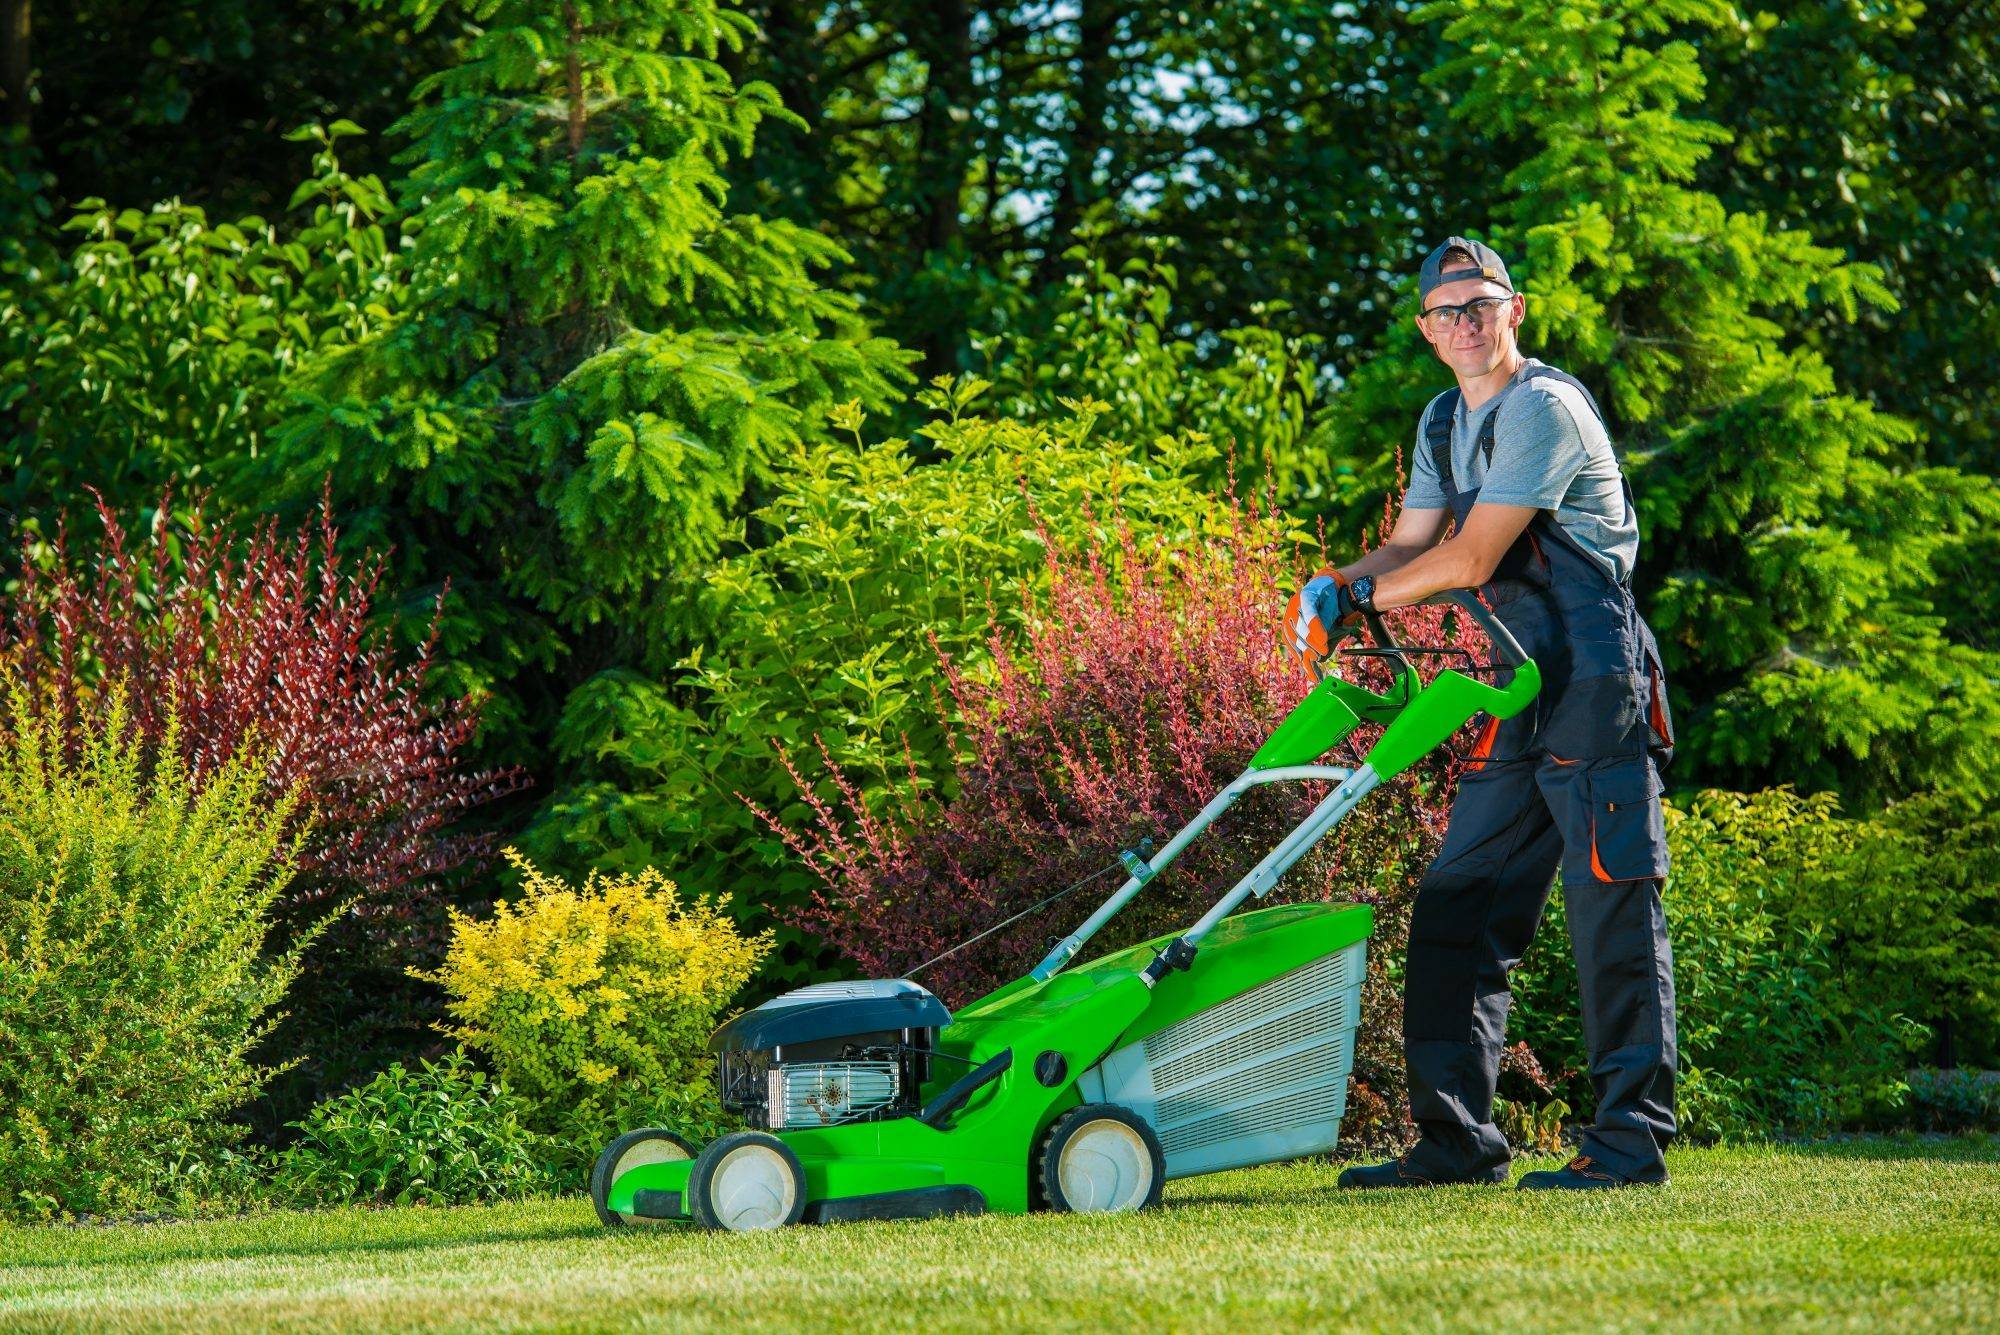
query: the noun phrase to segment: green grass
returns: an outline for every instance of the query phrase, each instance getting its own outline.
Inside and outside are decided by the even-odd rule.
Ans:
[[[802,1228],[769,1235],[705,1235],[677,1228],[608,1234],[577,1199],[451,1210],[348,1210],[155,1225],[0,1229],[0,1328],[248,1328],[751,1326],[829,1331],[871,1326],[942,1330],[1065,1326],[1260,1330],[1271,1324],[1387,1327],[1703,1328],[1775,1324],[1978,1328],[2000,1324],[2000,1139],[1983,1137],[1676,1152],[1669,1188],[1574,1196],[1475,1188],[1367,1195],[1337,1192],[1334,1166],[1305,1164],[1245,1171],[1171,1185],[1164,1209],[1142,1216],[1000,1218]]]

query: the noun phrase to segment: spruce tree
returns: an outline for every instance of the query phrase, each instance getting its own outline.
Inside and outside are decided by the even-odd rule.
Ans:
[[[1999,660],[1956,637],[1948,572],[2000,508],[1991,481],[1949,469],[1896,469],[1885,459],[1912,441],[1914,428],[1839,390],[1825,361],[1794,332],[1806,315],[1892,305],[1877,270],[1754,213],[1732,212],[1688,182],[1726,131],[1688,113],[1704,89],[1694,47],[1665,33],[1734,26],[1735,12],[1720,0],[1567,0],[1555,9],[1521,0],[1440,0],[1417,11],[1418,20],[1440,22],[1457,52],[1425,77],[1453,94],[1453,116],[1494,136],[1497,157],[1521,164],[1487,186],[1494,206],[1486,219],[1431,218],[1428,231],[1478,234],[1502,251],[1530,300],[1523,350],[1578,374],[1596,390],[1639,497],[1642,534],[1638,592],[1670,661],[1687,779],[1741,785],[1787,782],[1838,788],[1866,801],[1946,781],[1989,792],[1990,756],[2000,736]],[[1408,448],[1418,411],[1450,379],[1405,319],[1333,406],[1324,425],[1328,447],[1356,454],[1362,438]]]
[[[454,689],[489,694],[488,741],[532,762],[569,690],[598,670],[664,666],[690,638],[682,594],[742,519],[744,495],[778,452],[817,433],[835,402],[887,403],[907,376],[901,351],[865,330],[852,300],[815,281],[846,256],[809,228],[729,212],[724,167],[749,153],[767,120],[794,121],[765,84],[734,85],[717,56],[742,47],[751,23],[715,0],[405,0],[401,10],[420,32],[451,10],[475,27],[458,63],[422,81],[398,132],[408,137],[404,278],[375,332],[324,358],[305,379],[297,412],[250,483],[257,499],[310,500],[327,477],[350,536],[396,554],[394,571],[414,613],[449,580],[444,646]]]

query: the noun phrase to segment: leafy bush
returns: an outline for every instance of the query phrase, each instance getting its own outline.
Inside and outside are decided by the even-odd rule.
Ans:
[[[304,959],[294,1015],[270,1040],[279,1059],[309,1053],[308,1063],[274,1086],[257,1122],[268,1135],[305,1110],[320,1085],[379,1068],[383,1048],[401,1054],[423,1039],[438,1011],[403,974],[410,961],[436,962],[445,940],[443,893],[454,877],[489,864],[495,840],[457,824],[466,813],[521,786],[519,771],[475,772],[461,762],[480,720],[474,703],[437,692],[431,640],[406,659],[370,629],[381,565],[345,559],[324,510],[317,526],[287,535],[271,522],[244,535],[163,502],[137,550],[110,509],[99,508],[104,537],[92,574],[61,545],[28,547],[4,631],[5,652],[72,752],[104,721],[107,682],[127,682],[130,719],[147,745],[163,745],[170,716],[181,720],[173,746],[197,790],[255,739],[265,759],[258,770],[266,799],[299,793],[297,870],[276,908],[281,927],[294,931],[338,906],[346,910]]]
[[[1146,835],[1162,843],[1233,776],[1304,693],[1307,681],[1279,652],[1272,619],[1290,573],[1303,564],[1291,540],[1252,511],[1217,505],[1234,523],[1222,536],[1180,545],[1089,542],[1072,551],[1049,540],[1047,600],[1031,599],[1018,646],[996,625],[990,628],[991,671],[975,675],[947,661],[951,717],[962,720],[961,759],[945,798],[906,783],[901,804],[876,811],[837,766],[817,791],[798,778],[816,818],[808,827],[766,819],[823,884],[793,921],[832,942],[870,974],[896,975],[1109,865]],[[1392,1135],[1404,1118],[1399,999],[1394,983],[1413,885],[1441,836],[1449,773],[1440,762],[1392,780],[1291,873],[1279,897],[1352,899],[1376,905],[1378,924],[1364,1009],[1353,1134],[1369,1141]],[[1325,796],[1323,783],[1257,789],[1182,854],[1091,946],[1100,951],[1192,922]],[[956,1001],[978,995],[1029,968],[1046,944],[1116,885],[1116,872],[1080,897],[1037,911],[928,969],[923,981]],[[1401,634],[1418,643],[1452,642],[1440,609],[1396,614]],[[1356,763],[1373,736],[1371,728],[1332,752],[1331,763]]]
[[[670,881],[651,868],[631,877],[590,876],[580,890],[542,872],[510,849],[509,858],[525,879],[522,895],[482,922],[453,911],[453,937],[442,968],[422,975],[448,990],[453,1038],[488,1055],[505,1083],[528,1103],[532,1128],[557,1138],[560,1164],[571,1171],[588,1164],[610,1135],[637,1125],[660,1123],[697,1139],[710,1137],[722,1123],[705,1046],[713,1025],[769,948],[768,936],[745,937],[712,897],[683,901]]]
[[[434,643],[426,642],[406,664],[370,628],[380,562],[351,563],[337,551],[338,533],[323,508],[319,524],[289,535],[267,521],[241,536],[227,524],[210,527],[201,504],[178,516],[167,501],[155,512],[145,551],[134,551],[116,514],[100,506],[104,550],[85,577],[62,544],[26,548],[4,642],[34,706],[57,722],[73,754],[81,737],[102,726],[108,682],[127,683],[125,706],[144,741],[156,745],[175,716],[180,758],[197,788],[255,739],[268,756],[260,770],[267,795],[298,791],[300,819],[312,818],[282,910],[309,918],[344,900],[359,918],[416,919],[443,875],[490,859],[493,837],[451,830],[454,818],[520,784],[519,772],[471,773],[453,763],[478,726],[478,709],[466,699],[429,699]]]
[[[1909,1076],[1910,1104],[1914,1119],[1922,1129],[1950,1132],[1977,1130],[2000,1131],[2000,1072],[1962,1069],[1912,1071]]]
[[[1074,543],[1103,528],[1110,503],[1137,533],[1182,537],[1227,532],[1227,512],[1188,479],[1212,466],[1214,447],[1193,438],[1126,443],[1096,434],[1098,406],[1075,403],[1067,416],[1036,425],[968,416],[985,383],[944,379],[920,397],[942,415],[922,432],[939,458],[928,463],[903,439],[863,444],[859,409],[839,414],[853,440],[798,451],[777,473],[771,502],[759,512],[760,542],[708,569],[698,597],[678,609],[697,628],[697,650],[594,675],[571,692],[556,739],[569,776],[522,843],[536,862],[580,875],[587,864],[626,871],[659,864],[687,884],[730,892],[748,928],[778,927],[767,982],[805,982],[836,964],[834,955],[792,923],[816,882],[735,794],[747,796],[791,825],[813,819],[778,756],[821,737],[838,765],[877,802],[902,779],[912,761],[924,785],[952,782],[952,751],[933,702],[945,688],[937,650],[963,663],[982,657],[993,611],[1012,630],[1023,617],[1021,591],[1047,581],[1045,538]]]
[[[302,1135],[277,1160],[272,1186],[279,1197],[305,1204],[334,1205],[364,1202],[446,1205],[514,1198],[555,1189],[559,1181],[549,1165],[560,1157],[546,1139],[529,1129],[529,1105],[500,1082],[492,1081],[459,1052],[411,1072],[398,1062],[362,1086],[315,1105],[305,1119],[295,1125]]]
[[[2000,1066],[2000,820],[1986,800],[1949,789],[1907,799],[1866,820],[1836,820],[1831,797],[1815,797],[1814,840],[1801,854],[1800,892],[1784,908],[1793,921],[1821,923],[1837,962],[1845,1006],[1872,1004],[1898,1011],[1927,1025],[1935,1034],[1932,1059],[1943,1065]]]
[[[114,507],[142,504],[176,476],[211,479],[259,451],[283,406],[285,377],[324,343],[358,335],[374,323],[391,247],[378,220],[389,208],[381,182],[343,171],[333,148],[337,140],[363,132],[348,121],[308,127],[286,137],[316,144],[311,176],[293,194],[290,226],[254,216],[213,222],[202,208],[173,199],[143,210],[85,198],[62,227],[77,243],[42,279],[0,299],[0,504],[53,530],[61,513],[86,504],[86,487],[100,488]]]
[[[1057,417],[1065,400],[1091,399],[1105,404],[1103,428],[1121,439],[1145,441],[1160,436],[1201,436],[1229,447],[1229,454],[1266,471],[1281,494],[1291,498],[1328,466],[1323,442],[1315,442],[1310,460],[1300,456],[1319,400],[1322,345],[1317,340],[1286,337],[1266,323],[1289,309],[1282,301],[1252,306],[1253,322],[1190,338],[1186,311],[1174,308],[1180,274],[1166,258],[1172,243],[1148,237],[1135,242],[1149,257],[1127,259],[1113,271],[1101,248],[1102,233],[1086,228],[1085,241],[1062,256],[1073,264],[1062,280],[1045,326],[974,340],[994,383],[991,411],[1032,421]],[[1221,483],[1224,464],[1218,458],[1203,470],[1204,482]]]
[[[243,753],[214,765],[199,786],[181,756],[180,725],[169,715],[158,748],[149,747],[115,693],[95,724],[78,736],[30,709],[23,687],[14,681],[0,757],[0,1211],[117,1213],[156,1206],[219,1179],[237,1134],[223,1116],[256,1094],[271,1072],[247,1060],[294,975],[308,930],[275,952],[265,949],[271,909],[285,893],[298,837],[287,834],[297,798],[269,794],[267,770]]]
[[[1819,1131],[1880,1116],[1901,1104],[1906,1053],[1922,1031],[1879,1001],[1845,990],[1829,932],[1809,912],[1833,854],[1848,835],[1832,817],[1831,800],[1802,798],[1786,789],[1747,795],[1705,790],[1683,811],[1670,807],[1666,816],[1673,869],[1663,900],[1674,950],[1680,1049],[1680,1118],[1683,1132],[1696,1137],[1737,1136],[1779,1129]],[[1571,1072],[1567,1096],[1574,1107],[1593,1106],[1559,894],[1515,980],[1515,1034],[1529,1042],[1545,1064]]]

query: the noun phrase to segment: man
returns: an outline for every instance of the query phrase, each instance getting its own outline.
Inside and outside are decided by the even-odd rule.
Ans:
[[[1431,401],[1419,423],[1413,478],[1389,542],[1343,568],[1321,572],[1294,601],[1292,647],[1311,657],[1351,630],[1364,612],[1415,604],[1445,590],[1476,587],[1541,668],[1544,684],[1535,706],[1510,721],[1487,719],[1462,777],[1441,851],[1423,877],[1413,908],[1405,977],[1405,1053],[1418,1143],[1395,1161],[1343,1172],[1343,1187],[1405,1187],[1507,1181],[1510,1150],[1491,1118],[1510,996],[1507,976],[1526,950],[1560,870],[1598,1109],[1578,1153],[1564,1169],[1524,1174],[1520,1187],[1593,1189],[1667,1181],[1663,1152],[1672,1137],[1676,1039],[1671,957],[1659,897],[1667,867],[1658,770],[1671,755],[1671,729],[1657,647],[1628,590],[1639,543],[1632,502],[1595,401],[1578,381],[1519,352],[1516,339],[1527,308],[1499,256],[1483,244],[1452,236],[1429,256],[1420,270],[1418,328],[1458,383]]]

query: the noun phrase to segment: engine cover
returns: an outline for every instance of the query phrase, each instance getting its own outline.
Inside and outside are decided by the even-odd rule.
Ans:
[[[950,1023],[951,1013],[933,993],[909,980],[869,980],[820,984],[788,992],[738,1016],[717,1028],[708,1045],[711,1053],[771,1051],[789,1046],[847,1037],[905,1031],[934,1030]]]

